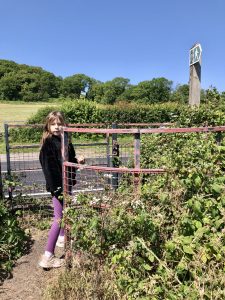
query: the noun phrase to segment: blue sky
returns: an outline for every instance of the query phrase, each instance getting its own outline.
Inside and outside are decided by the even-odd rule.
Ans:
[[[64,77],[79,73],[87,75],[103,82],[118,77],[130,78],[130,83],[134,84],[157,77],[164,77],[174,82],[174,86],[178,84],[187,84],[189,80],[189,49],[198,41],[202,47],[202,76],[201,87],[206,89],[213,85],[220,91],[225,91],[225,0],[128,0],[31,0],[0,0],[0,59],[12,60],[18,63],[42,67],[58,76]]]

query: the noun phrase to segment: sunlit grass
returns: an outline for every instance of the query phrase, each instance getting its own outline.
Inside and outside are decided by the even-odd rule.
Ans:
[[[34,102],[30,103],[18,101],[4,101],[0,100],[0,134],[2,133],[4,135],[4,123],[17,124],[22,124],[35,114],[41,108],[48,106],[56,106],[60,104],[57,101],[53,102]],[[75,138],[74,141],[79,144],[82,143],[86,143],[105,142],[105,138],[98,136],[93,136],[82,135],[78,137],[80,138]],[[129,142],[133,142],[132,137],[127,135],[118,136],[118,141],[120,144],[122,138],[122,143]],[[6,151],[5,146],[4,137],[0,141],[0,153],[4,155]],[[10,145],[22,144],[20,143],[15,143],[12,141],[10,141]],[[25,143],[28,144],[30,143]]]
[[[1,101],[0,99],[0,133],[4,133],[4,123],[22,124],[25,122],[41,108],[48,106],[51,106],[58,105],[58,103],[50,102],[35,102],[29,103],[18,101]],[[0,153],[5,153],[5,144],[2,139],[1,141],[0,139]]]
[[[4,132],[4,123],[8,123],[12,122],[16,124],[17,123],[19,124],[26,121],[32,116],[41,108],[48,106],[52,106],[57,105],[56,103],[44,102],[23,103],[18,101],[2,102],[1,100],[0,105],[0,132]]]

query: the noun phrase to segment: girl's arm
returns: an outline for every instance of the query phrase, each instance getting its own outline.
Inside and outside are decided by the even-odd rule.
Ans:
[[[46,140],[46,141],[42,147],[39,158],[40,158],[40,161],[46,181],[46,184],[47,190],[57,196],[62,192],[62,168],[60,163],[57,157],[53,147],[50,142]]]

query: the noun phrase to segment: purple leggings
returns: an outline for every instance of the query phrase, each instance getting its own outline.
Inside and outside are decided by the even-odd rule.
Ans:
[[[55,246],[59,235],[62,236],[64,236],[64,228],[61,228],[61,223],[63,215],[63,201],[58,200],[56,197],[54,197],[52,198],[54,210],[54,217],[52,225],[49,232],[47,243],[45,250],[46,251],[48,251],[54,254]]]

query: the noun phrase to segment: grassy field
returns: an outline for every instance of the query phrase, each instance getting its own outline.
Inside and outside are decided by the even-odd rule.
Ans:
[[[1,102],[0,100],[0,133],[4,133],[4,124],[5,122],[12,123],[12,122],[16,124],[17,123],[19,124],[26,121],[42,107],[58,105],[56,103],[48,102],[42,102],[26,103],[13,101],[7,102]],[[0,143],[0,153],[5,153],[5,144],[1,142]]]
[[[16,102],[12,102],[8,103],[0,102],[0,132],[4,132],[4,122],[11,122],[16,123],[16,122],[20,123],[25,121],[34,114],[41,108],[47,106],[51,106],[56,105],[55,103],[43,102],[26,103]]]

